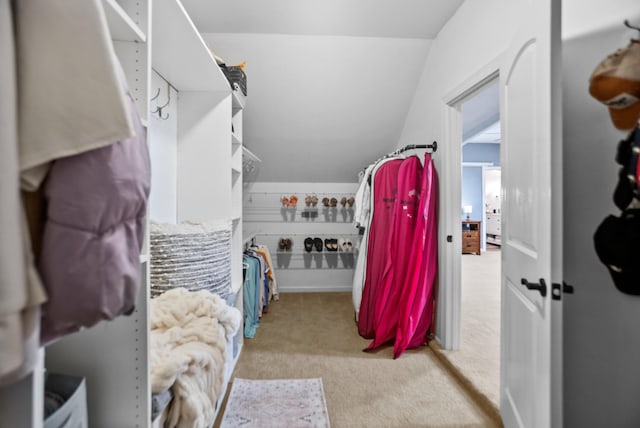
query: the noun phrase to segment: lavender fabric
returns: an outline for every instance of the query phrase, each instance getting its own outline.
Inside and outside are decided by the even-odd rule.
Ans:
[[[41,342],[46,344],[61,336],[95,324],[102,320],[133,312],[140,285],[140,251],[143,243],[146,220],[146,209],[150,186],[150,163],[146,140],[146,133],[137,114],[135,105],[129,93],[130,110],[135,128],[136,136],[98,149],[56,160],[51,169],[45,187],[48,208],[39,269],[48,295],[48,300],[43,307]]]

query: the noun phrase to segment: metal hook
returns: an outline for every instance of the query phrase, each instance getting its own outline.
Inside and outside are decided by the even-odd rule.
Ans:
[[[157,91],[156,95],[151,98],[150,101],[154,101],[156,99],[160,96],[160,88],[158,88]]]
[[[640,31],[640,27],[635,26],[631,25],[628,19],[625,19],[624,22],[624,24],[627,28],[632,29],[638,31]]]
[[[167,120],[169,118],[169,114],[167,112],[166,116],[163,117],[162,114],[162,108],[164,107],[160,107],[157,109],[158,117],[162,120]]]
[[[169,116],[168,112],[165,117],[162,114],[162,109],[166,107],[170,104],[171,98],[171,86],[167,81],[167,100],[165,104],[160,106],[156,106],[156,109],[152,111],[152,115],[157,113],[159,118],[162,120],[166,120],[170,117]]]
[[[164,108],[168,106],[171,100],[171,89],[169,85],[169,84],[167,85],[168,93],[167,91],[168,96],[167,101],[164,105],[156,107],[159,109],[160,109]]]

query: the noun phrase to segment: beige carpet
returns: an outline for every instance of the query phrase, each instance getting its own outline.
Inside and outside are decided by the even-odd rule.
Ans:
[[[462,298],[461,343],[460,349],[456,351],[442,351],[443,354],[456,369],[497,409],[499,408],[500,364],[500,275],[501,253],[499,249],[489,249],[480,256],[472,255],[462,255]]]
[[[375,353],[365,353],[361,351],[369,342],[358,335],[354,319],[350,293],[308,293],[304,294],[281,294],[281,300],[270,306],[269,313],[264,316],[255,338],[246,340],[234,376],[247,379],[322,378],[330,421],[332,428],[353,427],[383,428],[438,427],[493,427],[497,425],[471,398],[428,347],[408,351],[397,360],[392,360],[392,347],[386,347]]]

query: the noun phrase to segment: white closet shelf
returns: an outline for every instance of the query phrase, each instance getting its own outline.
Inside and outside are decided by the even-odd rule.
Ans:
[[[230,92],[231,89],[227,80],[217,64],[213,56],[179,0],[165,0],[154,3],[152,9],[153,17],[153,23],[152,66],[160,75],[168,81],[179,91],[219,91]]]
[[[243,157],[251,161],[261,163],[261,160],[252,152],[247,148],[243,146]]]
[[[115,0],[103,0],[105,13],[112,39],[119,41],[137,42],[146,43],[146,35]]]
[[[232,147],[234,150],[239,146],[243,143],[242,142],[235,133],[232,133]]]
[[[237,90],[233,90],[232,93],[232,108],[234,111],[244,109],[246,102],[246,98],[242,91]]]

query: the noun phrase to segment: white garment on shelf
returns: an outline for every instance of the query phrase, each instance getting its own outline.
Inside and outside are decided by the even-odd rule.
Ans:
[[[0,182],[0,235],[2,239],[0,243],[0,385],[16,381],[31,371],[35,365],[39,343],[40,304],[46,299],[34,267],[24,214],[21,203],[19,185],[17,119],[16,107],[17,101],[14,42],[11,5],[9,0],[0,0],[0,171],[2,175]]]
[[[51,160],[102,147],[135,135],[126,100],[117,76],[116,60],[101,0],[69,0],[63,1],[21,0],[16,3],[16,17],[19,87],[19,152],[22,186],[23,190],[36,190],[44,178]]]

